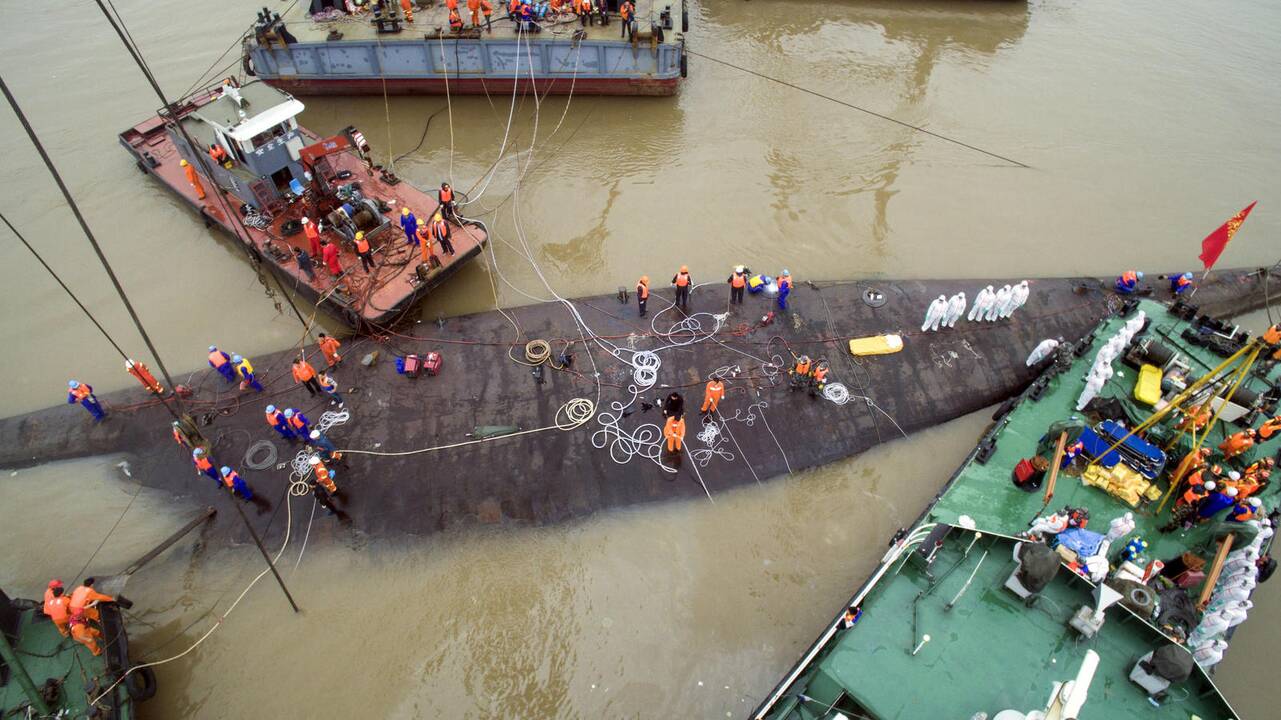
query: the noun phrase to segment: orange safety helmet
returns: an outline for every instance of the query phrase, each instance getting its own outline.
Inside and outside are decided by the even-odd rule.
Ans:
[[[640,279],[640,282],[644,284],[648,285],[649,281],[649,277],[646,275],[642,275]]]
[[[688,267],[686,265],[682,265],[680,269],[680,272],[685,273],[689,272],[688,271]]]

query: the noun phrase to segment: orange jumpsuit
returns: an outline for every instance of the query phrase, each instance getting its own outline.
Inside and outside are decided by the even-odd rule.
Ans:
[[[69,611],[72,616],[83,615],[87,620],[98,621],[100,617],[98,610],[91,603],[114,601],[114,597],[102,594],[85,585],[81,585],[72,592],[69,605]]]
[[[305,361],[295,363],[292,367],[292,375],[297,383],[302,384],[312,379],[316,376],[316,372],[313,366]]]
[[[316,483],[324,488],[330,493],[336,493],[338,489],[332,478],[329,469],[322,463],[313,466]]]
[[[432,235],[426,222],[420,220],[416,233],[419,243],[421,254],[422,262],[431,267],[431,258],[434,256],[432,250]]]
[[[97,656],[103,653],[96,641],[103,636],[100,631],[88,624],[87,619],[83,616],[75,616],[73,615],[70,622],[70,633],[71,637],[82,644],[91,651],[93,655]]]
[[[667,440],[667,448],[668,452],[674,452],[678,451],[682,448],[682,444],[685,433],[685,423],[683,418],[679,419],[673,416],[667,419],[664,430],[664,435]]]
[[[55,597],[50,589],[46,589],[44,597],[43,611],[52,621],[63,637],[69,637],[68,625],[70,616],[69,609],[70,598],[65,594]]]
[[[337,352],[342,343],[332,336],[326,336],[319,341],[318,346],[324,356],[329,367],[332,367],[341,360],[341,355]]]
[[[1265,441],[1270,439],[1274,435],[1281,431],[1281,414],[1266,421],[1259,427],[1257,431],[1260,438]]]
[[[192,165],[189,164],[183,167],[184,173],[187,180],[196,191],[198,199],[202,200],[206,198],[205,190],[195,169]]]
[[[413,6],[411,0],[400,0],[400,4],[407,23],[414,23],[413,14]]]
[[[1250,431],[1248,430],[1236,433],[1228,437],[1218,448],[1224,455],[1225,459],[1231,459],[1247,451],[1253,447],[1254,443],[1254,439]]]
[[[1186,413],[1177,425],[1177,429],[1185,431],[1190,430],[1202,430],[1211,417],[1213,412],[1207,403],[1190,412]]]
[[[704,399],[700,411],[705,413],[709,412],[709,407],[711,412],[716,412],[720,401],[724,396],[725,392],[723,382],[718,379],[712,379],[706,385]]]

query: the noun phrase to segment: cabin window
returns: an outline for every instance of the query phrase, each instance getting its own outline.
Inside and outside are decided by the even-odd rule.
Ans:
[[[280,124],[273,126],[267,130],[253,137],[251,141],[254,148],[260,148],[277,138],[286,135],[290,130],[289,122],[287,121]]]

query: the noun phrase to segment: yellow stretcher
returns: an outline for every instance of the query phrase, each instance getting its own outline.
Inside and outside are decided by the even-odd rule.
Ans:
[[[1139,371],[1134,390],[1134,399],[1149,405],[1155,405],[1161,398],[1161,382],[1164,374],[1161,369],[1151,364],[1143,364]]]
[[[901,351],[903,347],[903,342],[901,336],[892,334],[851,339],[848,344],[850,352],[856,356],[863,356],[892,354]]]

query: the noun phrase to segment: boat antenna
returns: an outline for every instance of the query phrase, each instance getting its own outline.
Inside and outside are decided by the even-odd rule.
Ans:
[[[210,165],[211,160],[206,153],[199,152],[200,147],[189,134],[178,116],[178,108],[163,92],[128,31],[122,18],[111,14],[102,0],[94,0],[97,5],[161,102],[177,130],[191,149],[196,163],[208,178],[215,177]],[[238,228],[231,228],[251,263],[261,273],[259,258],[255,256],[257,251],[238,212],[234,212],[219,188],[215,195],[226,216],[234,220]],[[311,323],[305,319],[279,279],[273,275],[277,286],[304,329],[303,342],[311,331]]]
[[[180,411],[184,410],[181,400],[176,391],[176,385],[172,379],[162,359],[98,242],[56,167],[35,132],[24,112],[0,74],[0,89],[5,97],[60,190],[73,214],[90,243],[148,349],[170,387],[175,389],[173,397]],[[165,402],[165,407],[178,420],[178,414]]]

